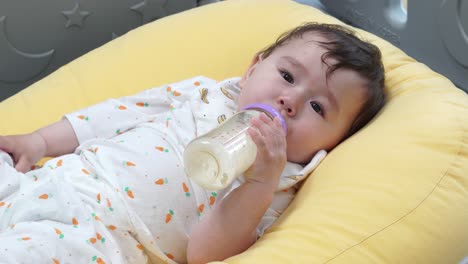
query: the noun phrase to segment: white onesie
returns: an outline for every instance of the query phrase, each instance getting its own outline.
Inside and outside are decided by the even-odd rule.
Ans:
[[[113,99],[64,116],[70,121],[80,144],[75,153],[50,160],[41,168],[22,174],[17,172],[6,162],[0,160],[0,261],[43,263],[45,259],[58,263],[142,263],[150,259],[153,263],[186,263],[186,248],[192,227],[221,199],[244,181],[241,176],[228,187],[218,192],[208,191],[191,182],[184,173],[182,156],[184,148],[192,139],[209,131],[236,112],[236,100],[239,94],[238,77],[219,82],[203,77],[196,77],[182,82],[146,90],[136,95],[117,99]],[[321,150],[306,167],[297,164],[287,163],[272,204],[257,227],[257,235],[261,236],[286,208],[296,194],[295,184],[306,177],[327,154]]]

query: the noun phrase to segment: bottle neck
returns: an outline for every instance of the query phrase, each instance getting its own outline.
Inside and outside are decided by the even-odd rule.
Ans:
[[[287,133],[287,126],[285,121],[281,114],[272,106],[267,104],[259,103],[256,103],[248,105],[242,109],[246,110],[250,110],[249,109],[263,112],[272,119],[275,119],[273,118],[278,117],[280,120],[282,126],[285,133]]]
[[[245,110],[253,110],[265,113],[269,118],[273,120],[274,118],[274,117],[270,112],[265,110],[265,109],[253,107]]]

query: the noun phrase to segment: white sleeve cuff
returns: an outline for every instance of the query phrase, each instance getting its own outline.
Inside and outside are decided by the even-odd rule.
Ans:
[[[79,143],[80,144],[85,141],[96,137],[93,132],[90,125],[88,124],[87,117],[79,112],[73,112],[68,114],[67,114],[62,117],[67,119],[71,125],[74,131]]]

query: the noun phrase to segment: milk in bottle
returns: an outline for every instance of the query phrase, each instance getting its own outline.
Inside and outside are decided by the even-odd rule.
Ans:
[[[209,190],[217,190],[222,189],[229,185],[233,180],[247,170],[255,160],[257,151],[257,147],[248,134],[246,130],[251,126],[250,119],[259,116],[262,112],[267,114],[270,118],[279,117],[284,130],[286,131],[286,124],[280,113],[270,105],[257,103],[249,105],[214,129],[203,135],[191,141],[187,146],[184,152],[184,164],[187,175],[195,182],[202,187]]]

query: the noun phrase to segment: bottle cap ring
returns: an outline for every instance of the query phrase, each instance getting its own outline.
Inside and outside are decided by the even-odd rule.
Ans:
[[[271,105],[260,103],[255,103],[247,105],[243,108],[242,109],[242,110],[253,109],[259,110],[264,112],[270,116],[273,120],[276,117],[278,117],[285,133],[286,135],[287,131],[287,126],[285,121],[281,114],[273,107]]]

